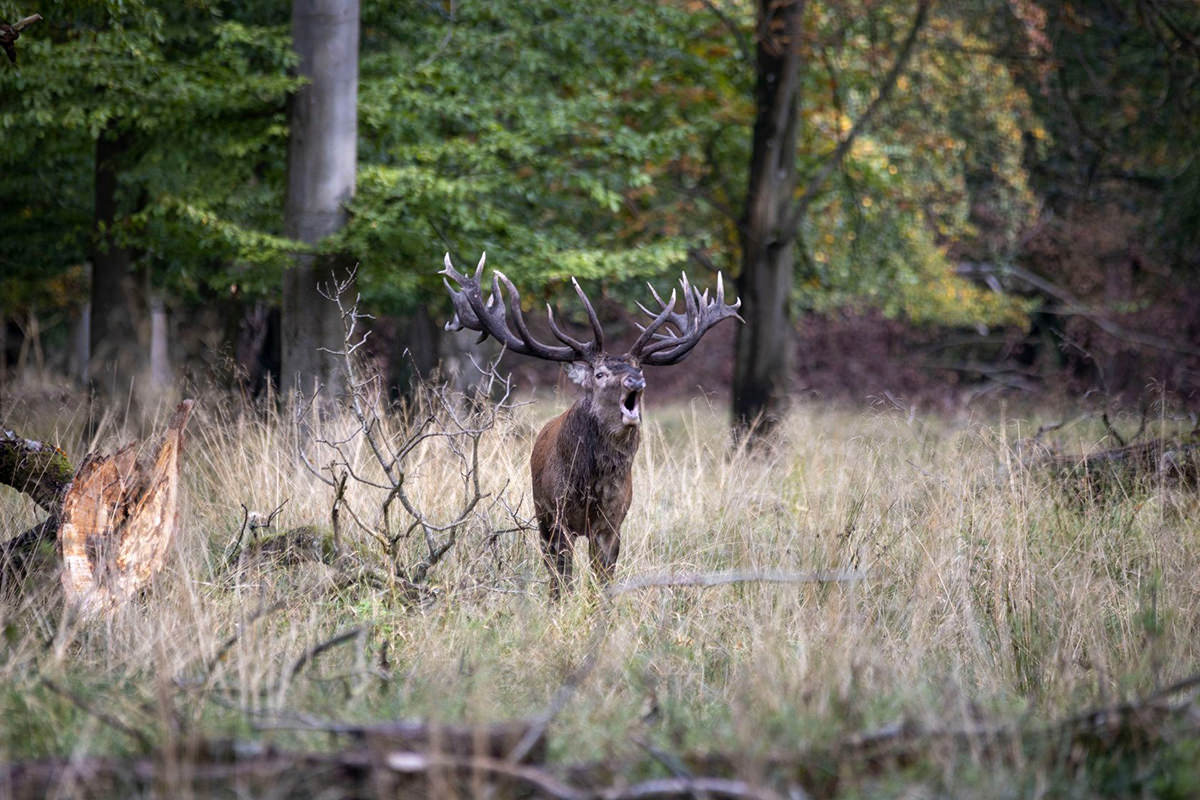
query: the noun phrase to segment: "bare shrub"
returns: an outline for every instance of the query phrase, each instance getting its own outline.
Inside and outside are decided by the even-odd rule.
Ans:
[[[508,509],[501,492],[486,492],[482,483],[481,444],[513,406],[510,379],[497,373],[496,362],[475,366],[484,378],[468,393],[429,383],[420,387],[401,414],[388,413],[381,374],[366,367],[362,354],[370,332],[363,323],[369,317],[358,310],[358,298],[347,302],[353,277],[325,288],[324,294],[339,310],[344,330],[344,348],[330,354],[340,359],[348,380],[346,402],[352,422],[350,428],[336,434],[311,432],[311,446],[301,442],[300,456],[307,469],[333,492],[330,514],[333,552],[341,554],[347,525],[372,541],[387,568],[386,580],[393,580],[411,594],[426,582],[431,572],[455,546],[463,532],[472,529],[490,535],[489,516],[480,513],[483,506]],[[509,513],[521,529],[525,525],[515,513]],[[360,491],[347,492],[351,484]]]

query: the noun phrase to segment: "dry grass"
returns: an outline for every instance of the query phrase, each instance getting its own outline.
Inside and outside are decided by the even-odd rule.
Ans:
[[[668,751],[723,750],[752,765],[756,754],[818,746],[902,719],[935,728],[1047,720],[1148,692],[1200,669],[1200,502],[1194,491],[1148,484],[1092,501],[1013,467],[1007,443],[1037,424],[1010,420],[960,421],[804,407],[792,414],[770,454],[729,453],[723,415],[698,403],[651,410],[635,473],[635,500],[624,528],[618,578],[675,571],[860,569],[867,579],[846,585],[757,585],[647,589],[618,597],[598,661],[551,728],[551,754],[558,762],[607,760],[662,774],[637,741]],[[304,735],[276,729],[305,719],[374,720],[415,717],[474,722],[536,715],[584,656],[600,603],[588,581],[558,607],[549,607],[535,531],[489,534],[515,525],[498,496],[528,517],[527,456],[537,427],[554,409],[545,401],[519,409],[484,439],[484,488],[491,494],[450,555],[429,574],[433,595],[414,607],[395,586],[338,580],[325,565],[227,567],[224,553],[243,519],[239,503],[265,512],[287,499],[276,528],[328,524],[332,494],[296,460],[298,428],[289,415],[255,414],[210,401],[199,404],[184,455],[187,487],[176,556],[146,597],[108,621],[80,621],[40,594],[8,599],[0,608],[0,760],[89,752],[139,752],[146,744],[79,705],[100,709],[159,744],[190,737],[262,738],[287,744]],[[1046,764],[1009,763],[1015,780],[996,781],[967,760],[947,757],[892,783],[850,779],[848,791],[899,795],[913,786],[934,792],[1025,795],[1048,781]],[[77,459],[90,447],[73,400],[9,398],[7,426],[60,443]],[[462,488],[457,463],[433,441],[413,459],[407,480],[417,503],[435,518],[451,516]],[[11,536],[40,519],[30,502],[6,490],[0,498],[0,536]],[[386,569],[375,541],[350,527],[345,538],[365,562]],[[363,633],[295,668],[312,646],[359,626]],[[367,517],[378,501],[365,487],[351,486],[350,501]],[[129,434],[108,421],[96,441],[112,447]],[[350,429],[344,419],[314,422],[326,436]],[[274,602],[279,609],[254,620],[250,615]],[[581,546],[576,569],[588,575]],[[1088,429],[1067,431],[1087,443]]]

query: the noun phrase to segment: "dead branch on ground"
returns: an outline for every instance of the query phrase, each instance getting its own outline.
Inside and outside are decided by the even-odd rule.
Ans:
[[[704,794],[725,797],[760,798],[832,796],[857,781],[889,776],[903,777],[904,771],[933,758],[940,762],[970,759],[974,765],[1079,770],[1098,758],[1141,757],[1198,732],[1197,697],[1200,675],[1193,675],[1137,700],[1083,711],[1042,726],[1010,724],[933,727],[909,719],[847,736],[831,744],[788,751],[775,748],[758,757],[720,751],[672,756],[674,776],[629,784],[625,779],[636,763],[548,764],[544,730],[519,762],[504,756],[537,725],[527,720],[476,726],[440,725],[418,721],[358,725],[310,720],[294,724],[262,724],[257,728],[313,731],[348,737],[353,744],[322,753],[281,751],[255,743],[201,742],[186,753],[154,753],[138,759],[70,757],[0,765],[0,791],[22,800],[84,785],[101,797],[168,787],[176,794],[234,792],[255,795],[268,791],[291,796],[392,796],[415,793],[540,797],[568,800],[617,800],[648,797],[683,798]],[[187,757],[186,769],[179,769],[180,757]]]

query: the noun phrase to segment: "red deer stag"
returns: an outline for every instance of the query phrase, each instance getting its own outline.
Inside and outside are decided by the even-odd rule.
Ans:
[[[632,461],[640,442],[641,400],[645,384],[642,365],[673,365],[685,358],[709,328],[729,317],[739,318],[740,300],[726,305],[720,273],[714,300],[690,285],[685,273],[680,280],[686,306],[685,313],[675,313],[676,292],[665,302],[651,286],[651,292],[661,308],[655,313],[638,304],[652,318],[627,353],[617,356],[604,352],[604,337],[596,312],[575,278],[571,281],[586,311],[595,339],[583,343],[560,330],[548,305],[549,328],[562,345],[548,345],[533,338],[521,312],[519,293],[508,278],[494,269],[490,296],[485,300],[481,286],[485,257],[480,259],[473,278],[457,272],[447,253],[442,274],[459,285],[458,291],[444,278],[456,312],[446,330],[470,329],[498,340],[507,350],[541,359],[569,363],[568,376],[583,388],[583,394],[567,411],[547,423],[537,436],[530,459],[534,502],[546,562],[551,574],[551,598],[557,598],[564,587],[570,587],[572,571],[572,537],[587,537],[593,568],[602,581],[611,580],[620,549],[619,531],[632,499]],[[502,287],[507,293],[507,312]]]

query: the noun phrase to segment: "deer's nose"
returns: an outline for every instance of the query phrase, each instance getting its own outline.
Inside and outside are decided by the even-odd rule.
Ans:
[[[628,389],[634,391],[639,391],[645,389],[645,382],[644,378],[630,375],[625,377],[622,384]]]

